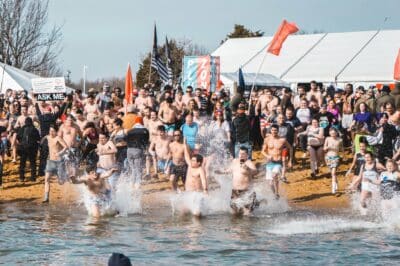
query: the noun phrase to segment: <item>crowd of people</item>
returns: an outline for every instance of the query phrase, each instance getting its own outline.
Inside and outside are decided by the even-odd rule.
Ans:
[[[266,180],[276,199],[280,197],[279,182],[287,182],[286,172],[294,165],[309,158],[310,179],[318,178],[322,164],[328,166],[332,180],[332,194],[337,193],[339,186],[336,172],[346,149],[354,154],[354,159],[346,176],[352,179],[350,186],[345,189],[351,193],[361,191],[360,203],[363,208],[367,207],[368,198],[379,193],[383,199],[390,199],[399,190],[397,162],[400,156],[400,88],[391,90],[386,86],[379,90],[373,86],[367,89],[347,84],[343,89],[332,86],[325,87],[314,81],[303,86],[299,85],[295,92],[287,88],[264,88],[252,91],[246,98],[240,91],[232,95],[226,90],[210,93],[207,89],[189,87],[185,88],[166,86],[160,91],[146,85],[134,92],[132,104],[127,102],[121,88],[111,88],[107,83],[98,91],[90,89],[87,96],[77,89],[62,101],[46,102],[37,100],[26,92],[7,90],[0,100],[0,129],[2,140],[0,146],[0,186],[6,156],[10,165],[19,162],[19,178],[21,182],[35,181],[38,176],[45,176],[45,193],[43,203],[49,203],[50,180],[56,176],[59,183],[69,182],[85,184],[92,195],[93,213],[98,216],[101,205],[109,201],[118,178],[122,173],[133,178],[134,186],[139,187],[143,179],[167,177],[173,191],[195,191],[207,194],[211,176],[210,167],[218,162],[221,156],[216,150],[226,150],[231,164],[229,170],[233,179],[231,206],[234,212],[250,213],[257,205],[257,197],[252,188],[253,180],[258,171],[252,159],[254,150],[260,150],[266,161]],[[241,207],[234,202],[240,197],[248,203]],[[26,161],[30,163],[30,179],[26,178]],[[216,137],[220,142],[209,142],[209,136]],[[85,164],[85,175],[80,174]]]

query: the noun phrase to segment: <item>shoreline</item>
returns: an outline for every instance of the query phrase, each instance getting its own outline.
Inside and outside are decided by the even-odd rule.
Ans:
[[[339,185],[339,190],[335,195],[331,194],[331,180],[330,175],[326,166],[320,168],[319,176],[314,180],[309,179],[310,171],[306,163],[304,168],[304,159],[297,159],[297,164],[286,174],[289,184],[280,183],[282,198],[285,198],[291,208],[332,209],[344,209],[349,207],[350,203],[348,195],[343,192],[350,180],[344,176],[352,159],[345,155],[343,161],[339,167],[337,173]],[[18,164],[13,164],[6,160],[3,179],[3,188],[0,192],[0,204],[19,203],[40,205],[43,197],[44,185],[44,177],[38,177],[36,182],[29,182],[20,183],[18,176]],[[169,183],[166,178],[161,175],[161,179],[145,182],[142,186],[143,195],[142,200],[143,209],[153,209],[153,207],[159,207],[158,193],[170,191]],[[79,192],[74,185],[67,183],[60,185],[53,179],[50,192],[50,204],[65,205],[69,205],[77,200],[79,196]],[[255,163],[260,172],[256,175],[255,183],[265,182],[265,173],[263,159],[260,152],[254,152]]]

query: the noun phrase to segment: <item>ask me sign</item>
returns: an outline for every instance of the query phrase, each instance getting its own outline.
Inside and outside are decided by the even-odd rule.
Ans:
[[[53,78],[42,78],[32,79],[32,84],[33,94],[36,95],[38,101],[52,101],[63,100],[65,97],[66,90],[65,81],[64,77],[57,77]]]

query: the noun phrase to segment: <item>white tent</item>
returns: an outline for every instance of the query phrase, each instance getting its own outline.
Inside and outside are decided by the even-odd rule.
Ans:
[[[382,30],[378,31],[369,31],[338,33],[312,34],[306,35],[291,35],[286,40],[279,56],[268,54],[261,69],[260,74],[271,74],[289,83],[308,82],[312,80],[327,83],[342,83],[346,82],[363,83],[384,83],[393,82],[393,67],[400,44],[400,30]],[[256,73],[272,37],[260,37],[256,38],[229,39],[213,52],[212,56],[220,56],[221,68],[221,73],[237,71],[240,66],[244,73]]]
[[[13,67],[2,63],[0,63],[0,93],[3,93],[8,89],[19,91],[25,90],[30,91],[32,86],[31,83],[31,79],[35,78],[39,78],[39,76],[33,74]]]
[[[278,78],[270,74],[268,74],[260,73],[257,77],[255,85],[258,86],[267,86],[286,87],[290,87],[290,84],[285,82]],[[221,73],[220,78],[221,80],[224,84],[224,88],[230,90],[232,94],[233,92],[233,84],[234,82],[238,82],[238,72],[235,72],[231,73]],[[254,80],[256,75],[256,73],[243,73],[243,75],[244,81],[246,86],[252,86]]]

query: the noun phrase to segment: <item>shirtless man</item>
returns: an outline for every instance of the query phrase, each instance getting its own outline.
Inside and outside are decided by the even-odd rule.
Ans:
[[[99,157],[99,160],[97,164],[98,168],[97,167],[97,172],[102,173],[116,167],[117,166],[116,157],[117,149],[113,142],[108,139],[107,137],[104,133],[100,133],[99,136],[99,142],[97,145],[97,153]],[[117,176],[113,174],[111,179],[109,181],[111,186],[115,186]]]
[[[151,119],[150,117],[152,109],[149,107],[145,107],[142,113],[142,115],[143,123],[144,127],[148,128],[148,124]]]
[[[185,185],[187,170],[187,165],[185,161],[185,150],[188,149],[187,145],[184,143],[182,143],[182,134],[180,130],[175,130],[173,133],[173,142],[169,144],[169,148],[170,154],[169,158],[172,160],[170,167],[170,178],[171,186],[172,190],[177,191],[177,183],[180,176],[183,184]]]
[[[188,166],[187,174],[187,178],[185,184],[185,191],[190,192],[192,191],[197,192],[202,192],[207,195],[208,193],[208,187],[207,180],[204,169],[202,166],[203,161],[203,157],[199,154],[193,155],[190,158],[188,149],[185,149],[185,159]]]
[[[310,84],[311,89],[310,90],[307,94],[307,96],[306,96],[308,101],[315,100],[317,101],[319,106],[322,106],[323,99],[322,94],[317,85],[317,82],[315,81],[311,81]]]
[[[286,139],[279,137],[278,133],[279,129],[279,126],[275,124],[271,126],[271,134],[266,137],[264,143],[262,150],[262,154],[266,157],[267,161],[266,168],[266,178],[274,194],[276,199],[279,199],[279,178],[281,174],[283,164],[282,151],[285,148],[289,149],[289,157],[293,154],[292,150],[292,146],[288,143]],[[288,167],[291,168],[291,157],[288,161]]]
[[[78,126],[81,132],[83,132],[85,128],[85,127],[88,122],[85,118],[83,114],[82,110],[78,109],[80,110],[77,110],[76,115],[76,123]]]
[[[101,129],[109,131],[107,132],[112,132],[113,130],[112,126],[114,119],[114,115],[111,110],[108,106],[106,106],[103,113],[100,118],[99,123],[100,130]]]
[[[259,110],[266,112],[270,114],[271,114],[271,112],[275,110],[277,105],[279,104],[279,100],[275,97],[273,97],[272,92],[268,87],[267,89],[265,89],[263,94],[260,96],[256,105],[256,115],[259,115]]]
[[[149,152],[152,156],[155,175],[156,177],[158,173],[159,172],[164,173],[168,175],[169,165],[169,160],[170,152],[169,147],[170,141],[168,137],[166,135],[165,128],[162,124],[157,127],[158,135],[156,138],[154,138],[150,145],[149,150]]]
[[[158,116],[160,121],[163,123],[166,128],[167,133],[172,133],[176,128],[176,124],[178,117],[178,110],[172,105],[173,101],[174,100],[170,97],[169,96],[166,100],[166,104],[165,104],[160,107],[159,114]]]
[[[147,94],[146,90],[142,88],[142,89],[139,90],[139,94],[137,98],[135,100],[135,104],[139,112],[143,112],[145,107],[149,107],[152,108],[153,104],[153,102],[150,96],[148,95]]]
[[[26,119],[29,115],[28,116],[28,111],[27,106],[21,106],[21,113],[19,117],[17,119],[14,127],[17,128],[21,128],[25,125],[25,121]]]
[[[60,128],[58,134],[67,144],[69,148],[77,148],[79,145],[79,143],[76,138],[80,136],[80,131],[78,127],[74,124],[74,120],[72,116],[70,114],[65,121],[65,122]]]
[[[76,174],[79,163],[79,149],[80,141],[78,141],[78,137],[80,139],[82,138],[81,133],[78,126],[74,124],[74,119],[70,114],[66,119],[64,124],[62,124],[57,135],[64,140],[68,147],[69,153],[68,160],[70,164],[66,168],[67,178],[72,178],[76,177]]]
[[[87,175],[78,179],[73,183],[78,184],[82,183],[86,185],[90,193],[89,199],[90,201],[90,214],[94,217],[100,217],[101,213],[101,209],[104,207],[108,207],[111,203],[111,187],[105,179],[111,176],[119,170],[117,168],[113,168],[101,174],[97,172],[95,167],[91,166],[86,169]]]
[[[256,197],[256,193],[253,191],[251,191],[253,183],[252,179],[258,171],[252,161],[248,159],[248,149],[242,146],[239,150],[238,158],[233,159],[231,167],[233,178],[232,190],[231,199],[231,207],[235,215],[236,214],[242,214],[247,215],[251,213],[255,208],[257,204]],[[237,203],[237,199],[245,199],[246,204],[245,205]]]
[[[65,141],[61,137],[57,136],[57,129],[55,125],[51,125],[49,131],[49,135],[45,136],[42,140],[46,139],[48,143],[49,151],[49,157],[46,164],[45,175],[45,193],[43,203],[49,203],[50,179],[55,176],[58,176],[58,169],[61,162],[60,155],[66,151],[68,147]]]
[[[183,92],[180,90],[179,89],[176,93],[175,98],[175,100],[173,104],[177,109],[180,113],[182,113],[186,106],[186,105],[183,101]]]
[[[96,104],[94,95],[89,95],[87,99],[86,104],[84,108],[84,113],[86,117],[88,122],[94,122],[96,123],[100,114],[99,106]]]
[[[183,103],[187,106],[189,105],[189,101],[192,99],[194,99],[193,91],[193,87],[191,86],[187,86],[185,95],[183,95],[182,99]]]
[[[146,125],[144,126],[148,129],[150,136],[150,142],[155,138],[158,136],[157,129],[159,125],[163,125],[163,123],[159,120],[157,116],[157,112],[155,111],[151,111],[150,115],[150,119],[147,124],[147,127]]]

